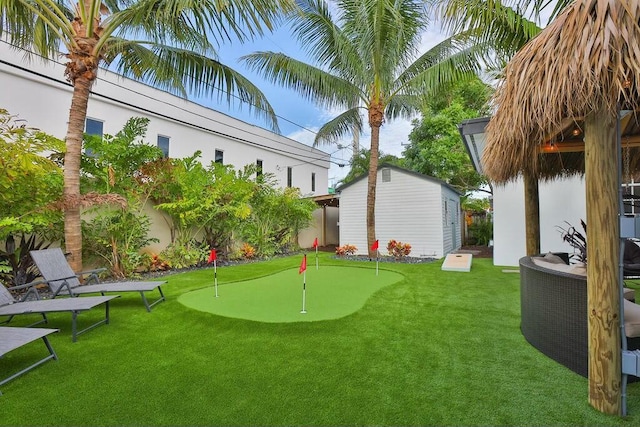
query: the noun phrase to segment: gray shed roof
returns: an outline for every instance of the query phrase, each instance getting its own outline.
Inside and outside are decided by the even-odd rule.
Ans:
[[[464,195],[460,191],[447,183],[439,179],[423,174],[404,168],[388,163],[383,163],[378,166],[378,170],[385,168],[393,169],[399,172],[403,173],[434,183],[438,184],[447,188],[454,192],[460,196]],[[335,192],[341,192],[341,191],[362,180],[367,178],[368,174],[369,173],[365,173],[352,181],[346,184],[337,187]]]

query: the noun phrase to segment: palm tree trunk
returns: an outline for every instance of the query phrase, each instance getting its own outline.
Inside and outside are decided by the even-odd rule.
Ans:
[[[380,126],[375,126],[371,125],[371,136],[370,159],[368,178],[367,205],[366,221],[367,233],[367,241],[369,257],[372,258],[376,257],[376,252],[371,249],[376,239],[375,222],[375,206],[376,200],[377,174],[379,154],[379,142]]]
[[[82,271],[82,243],[80,193],[80,165],[82,145],[88,101],[93,80],[80,76],[73,81],[74,88],[69,115],[68,127],[66,137],[66,151],[64,159],[64,190],[65,212],[64,220],[65,242],[65,249],[70,254],[68,260],[71,267],[74,271]]]

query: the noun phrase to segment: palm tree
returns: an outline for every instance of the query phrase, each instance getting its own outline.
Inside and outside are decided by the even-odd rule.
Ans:
[[[450,34],[455,34],[458,39],[464,39],[475,46],[483,46],[486,52],[493,56],[500,68],[504,67],[505,63],[529,41],[539,34],[542,29],[537,23],[527,18],[528,15],[537,20],[543,11],[548,11],[549,6],[554,6],[549,15],[549,22],[574,0],[508,0],[504,1],[488,0],[436,0],[436,9]]]
[[[334,2],[337,9],[335,21],[328,2],[323,0],[297,1],[303,12],[290,15],[293,33],[317,64],[308,64],[282,54],[273,52],[256,52],[241,58],[248,66],[273,82],[295,90],[323,107],[335,107],[344,111],[322,126],[315,137],[314,145],[335,143],[341,137],[354,131],[357,135],[364,129],[360,111],[366,111],[371,134],[366,218],[368,248],[375,242],[375,206],[380,130],[385,120],[392,120],[399,117],[409,118],[420,111],[422,101],[438,84],[459,79],[475,71],[468,64],[472,51],[459,51],[457,42],[451,39],[444,41],[423,55],[418,55],[420,39],[430,20],[424,1],[398,0],[341,0]],[[374,256],[370,248],[369,255]]]
[[[213,93],[219,84],[227,89],[227,102],[235,94],[271,122],[272,128],[277,129],[275,114],[261,92],[249,81],[217,60],[213,43],[220,43],[234,36],[242,41],[260,34],[266,29],[271,29],[279,13],[292,10],[294,1],[290,0],[234,0],[223,2],[212,0],[0,0],[0,34],[16,47],[31,49],[46,58],[57,57],[62,49],[67,59],[65,74],[73,89],[66,139],[66,150],[64,161],[65,246],[70,255],[70,265],[78,271],[82,266],[81,251],[82,247],[80,208],[83,202],[79,186],[81,149],[89,94],[101,64],[112,65],[117,72],[184,96],[188,90],[198,93]]]

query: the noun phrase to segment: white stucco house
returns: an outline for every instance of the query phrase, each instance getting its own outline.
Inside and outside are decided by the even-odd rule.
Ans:
[[[410,244],[413,248],[410,256],[440,258],[461,247],[461,224],[460,193],[446,183],[435,178],[388,164],[381,164],[378,169],[376,196],[376,237],[379,241],[381,255],[387,255],[387,243],[392,239]],[[357,246],[359,254],[367,254],[366,214],[367,174],[336,189],[339,194],[340,205],[339,212],[339,237],[340,245],[351,244]]]
[[[570,245],[563,241],[558,227],[567,228],[567,222],[584,234],[580,226],[580,220],[586,220],[586,201],[584,180],[579,176],[539,182],[540,240],[540,249],[542,253],[550,252],[564,252],[573,253],[574,249]],[[518,266],[518,260],[526,254],[524,183],[521,177],[515,181],[504,185],[493,185],[493,264],[500,266]],[[464,121],[460,126],[460,131],[475,169],[482,174],[481,159],[485,144],[484,129],[490,118],[479,118]]]
[[[330,154],[286,137],[236,119],[219,112],[150,86],[124,77],[101,68],[89,100],[85,132],[100,135],[117,133],[131,117],[144,117],[150,120],[145,140],[149,144],[159,146],[167,157],[180,158],[191,156],[197,149],[202,152],[201,162],[206,165],[213,161],[233,165],[237,170],[248,164],[256,164],[265,173],[273,174],[281,186],[298,187],[305,198],[327,194]],[[72,88],[64,78],[64,62],[48,61],[35,57],[28,61],[24,51],[16,50],[0,38],[0,107],[26,121],[28,126],[36,128],[61,139],[65,137],[72,93]],[[153,233],[161,239],[160,245],[167,244],[168,230],[154,229]],[[154,225],[164,224],[155,210],[148,210]],[[312,242],[300,242],[304,247]]]

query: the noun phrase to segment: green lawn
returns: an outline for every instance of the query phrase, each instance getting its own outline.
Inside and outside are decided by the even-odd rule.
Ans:
[[[640,425],[640,382],[628,387],[629,415],[626,419],[599,414],[587,404],[587,380],[546,358],[526,342],[519,331],[519,274],[503,273],[487,259],[474,259],[471,273],[440,271],[441,262],[426,264],[380,264],[383,269],[400,273],[405,279],[377,290],[357,312],[334,320],[306,322],[270,323],[226,317],[188,308],[177,300],[181,295],[213,284],[213,269],[170,276],[165,287],[168,301],[156,306],[151,314],[145,311],[138,295],[125,295],[112,303],[112,323],[81,335],[77,343],[70,342],[70,314],[53,315],[50,326],[63,329],[50,338],[59,358],[2,387],[0,399],[0,425],[453,425]],[[299,267],[300,256],[218,269],[220,297],[240,280],[257,278]],[[14,371],[43,353],[44,347],[35,343],[0,358],[0,372]],[[321,265],[368,267],[375,278],[375,263],[336,261],[328,254],[321,254]],[[90,320],[94,315],[81,314],[80,319]]]

